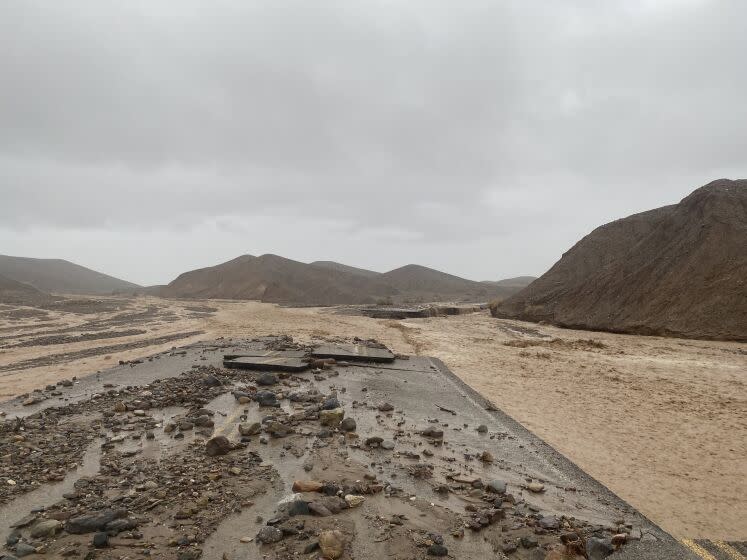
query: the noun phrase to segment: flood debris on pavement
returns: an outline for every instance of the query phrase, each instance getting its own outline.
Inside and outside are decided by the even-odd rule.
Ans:
[[[43,553],[48,558],[112,559],[149,557],[169,560],[271,558],[512,558],[524,560],[597,559],[624,552],[632,543],[665,542],[668,536],[597,484],[542,458],[544,451],[461,394],[459,388],[433,382],[441,374],[425,359],[402,360],[402,368],[359,367],[350,359],[395,361],[394,354],[381,346],[337,343],[301,349],[288,337],[262,340],[267,353],[303,352],[306,371],[227,369],[215,349],[231,346],[232,361],[251,358],[279,359],[273,355],[249,356],[236,341],[187,349],[196,364],[174,374],[163,363],[144,362],[134,367],[161,367],[164,376],[144,385],[126,386],[129,367],[115,368],[102,377],[102,390],[84,399],[42,409],[21,419],[5,418],[0,427],[0,518],[7,520],[4,559]],[[29,504],[24,495],[74,476],[65,494]],[[76,467],[91,446],[96,450],[97,470],[76,476]]]

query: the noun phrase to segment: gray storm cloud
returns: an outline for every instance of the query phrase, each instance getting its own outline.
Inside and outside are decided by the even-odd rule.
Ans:
[[[328,258],[383,269],[415,261],[478,279],[542,272],[574,241],[601,223],[633,212],[674,202],[711,178],[747,176],[747,107],[744,103],[747,4],[741,1],[535,2],[158,2],[42,2],[10,0],[0,3],[0,253],[64,257],[143,283],[165,282],[182,270],[219,262],[241,252],[275,252],[302,259]]]

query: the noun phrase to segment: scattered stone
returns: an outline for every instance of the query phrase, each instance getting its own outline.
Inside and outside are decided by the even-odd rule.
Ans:
[[[487,433],[488,431],[488,429],[486,425],[482,424],[478,426],[476,430],[479,433]]]
[[[357,428],[356,422],[353,418],[347,417],[349,418],[344,418],[341,422],[339,427],[341,431],[346,432],[355,432]]]
[[[288,503],[287,508],[287,512],[289,516],[302,516],[311,514],[308,503],[304,501],[299,499],[300,500],[294,500]]]
[[[280,542],[283,538],[283,534],[281,530],[276,527],[272,526],[266,526],[261,529],[257,535],[256,540],[261,543],[266,544],[270,544]]]
[[[213,375],[208,375],[203,378],[202,382],[205,386],[210,387],[214,387],[222,385],[221,381],[216,377]]]
[[[420,435],[431,438],[436,439],[442,439],[444,434],[442,430],[437,429],[433,427],[429,427],[420,431]]]
[[[323,404],[322,405],[322,409],[325,410],[330,410],[338,408],[340,408],[340,404],[337,398],[332,397],[330,398],[325,400]]]
[[[491,452],[487,451],[483,451],[481,455],[480,454],[480,459],[481,461],[486,463],[490,463],[494,462],[494,458]]]
[[[431,556],[443,557],[448,555],[448,549],[442,544],[434,543],[427,548],[427,554]]]
[[[255,435],[259,433],[261,429],[261,425],[258,421],[253,423],[239,423],[238,428],[239,433],[243,436],[248,436]]]
[[[614,547],[612,546],[611,539],[603,539],[595,537],[589,537],[586,542],[586,550],[589,560],[602,560],[611,555],[614,551]]]
[[[121,510],[106,509],[97,512],[70,518],[66,522],[64,527],[67,532],[73,534],[84,534],[103,530],[107,524],[117,519],[126,517],[127,514],[126,510]]]
[[[278,378],[274,373],[266,372],[259,375],[256,381],[258,385],[264,386],[268,386],[273,385],[278,383]]]
[[[53,537],[62,527],[62,523],[58,520],[50,519],[40,521],[31,528],[30,535],[32,539],[40,539]]]
[[[275,407],[281,406],[277,400],[277,396],[273,392],[269,391],[258,391],[255,395],[255,399],[260,406]],[[241,402],[241,399],[238,400]]]
[[[15,552],[18,557],[24,557],[36,553],[36,549],[35,547],[23,542],[19,542],[16,546]]]
[[[323,426],[336,427],[341,423],[344,417],[344,409],[340,408],[337,408],[329,410],[324,410],[320,411],[319,418],[320,416],[320,422]]]
[[[500,480],[492,480],[487,483],[486,488],[488,490],[500,494],[505,494],[507,490],[507,482]]]
[[[520,538],[520,542],[522,547],[528,549],[534,548],[538,547],[539,543],[536,537],[530,535],[524,536]]]
[[[345,544],[344,534],[338,530],[328,530],[326,531],[322,531],[319,536],[319,546],[323,555],[330,560],[336,560],[343,555]]]
[[[390,440],[385,440],[380,443],[380,447],[383,449],[388,450],[393,450],[395,446],[394,442]]]
[[[545,488],[544,484],[534,482],[527,485],[527,489],[532,492],[535,493],[539,493],[544,492]]]
[[[301,480],[297,480],[293,482],[292,488],[293,492],[299,492],[303,493],[314,492],[321,492],[324,486],[323,482],[314,481],[306,480],[308,481]]]
[[[559,520],[554,516],[545,516],[540,519],[539,522],[540,527],[546,530],[559,530]]]
[[[99,532],[94,535],[92,543],[95,548],[104,548],[108,546],[109,542],[109,537],[108,533],[104,532]]]
[[[378,405],[377,408],[380,412],[388,412],[394,410],[394,406],[387,402],[383,402]]]
[[[225,455],[231,451],[233,447],[229,440],[224,436],[217,436],[208,440],[205,445],[206,454],[211,457],[222,455]]]
[[[347,494],[344,498],[349,507],[352,508],[360,506],[365,500],[365,497],[360,495],[355,495]]]

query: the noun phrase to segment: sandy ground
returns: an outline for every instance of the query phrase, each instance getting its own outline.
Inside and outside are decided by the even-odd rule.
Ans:
[[[463,379],[676,537],[744,540],[747,531],[747,345],[577,331],[493,319],[485,313],[453,317],[396,321],[335,314],[328,309],[288,309],[251,302],[178,302],[149,298],[122,301],[121,310],[85,315],[54,311],[45,317],[13,318],[0,316],[0,397],[7,398],[65,377],[86,375],[121,360],[129,360],[197,340],[227,336],[248,337],[270,334],[288,334],[305,341],[324,336],[376,338],[398,352],[437,356]],[[121,324],[108,330],[142,328],[146,334],[63,344],[11,347],[34,337],[23,334],[78,326],[78,332],[89,332],[88,322],[149,308],[158,307],[153,316],[133,325]],[[142,341],[169,334],[180,335],[194,331],[205,332],[162,344],[102,352],[77,359],[57,358],[50,364],[18,369],[14,364],[47,356]],[[196,314],[187,307],[206,304],[219,310],[212,315]]]

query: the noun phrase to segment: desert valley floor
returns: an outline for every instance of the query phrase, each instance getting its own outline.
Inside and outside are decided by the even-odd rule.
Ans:
[[[0,306],[0,398],[7,399],[72,375],[81,377],[116,364],[193,342],[221,337],[250,337],[285,333],[303,342],[332,337],[376,338],[396,352],[439,357],[455,374],[669,532],[680,538],[744,539],[747,514],[747,350],[746,344],[624,335],[568,330],[541,325],[493,319],[485,312],[452,317],[400,320],[375,319],[341,313],[335,308],[285,308],[253,302],[203,301],[178,301],[155,298],[78,298],[41,309]]]

